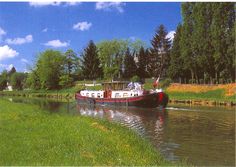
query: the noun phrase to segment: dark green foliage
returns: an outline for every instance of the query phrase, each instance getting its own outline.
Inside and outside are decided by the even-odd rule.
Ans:
[[[130,80],[133,82],[140,82],[141,80],[139,76],[135,75],[136,76],[133,76]]]
[[[148,51],[145,51],[143,47],[141,47],[137,56],[138,58],[137,69],[137,73],[140,78],[143,78],[147,77],[147,69],[148,59],[147,61],[148,55]]]
[[[68,75],[62,75],[60,78],[59,85],[63,87],[64,88],[72,86],[73,80],[73,78]]]
[[[165,25],[160,25],[157,29],[155,34],[151,42],[152,47],[150,49],[149,64],[149,68],[148,70],[151,76],[155,77],[160,76],[166,76],[166,71],[169,65],[170,55],[170,49],[171,45],[170,43],[170,39],[167,38],[167,32],[164,26]]]
[[[11,76],[10,79],[10,83],[14,90],[22,90],[26,79],[27,78],[27,74],[23,73],[14,72]]]
[[[73,50],[69,49],[70,50],[67,50],[64,56],[65,56],[64,61],[64,68],[62,76],[60,76],[60,78],[59,85],[63,87],[69,87],[73,85],[74,77],[75,79],[78,74],[79,66],[79,59],[76,54]]]
[[[235,79],[235,28],[235,24],[234,3],[182,3],[182,11],[183,23],[177,28],[171,53],[170,67],[168,70],[168,74],[173,80],[188,81],[196,83],[219,83],[219,81],[230,79],[234,81]]]
[[[170,85],[172,81],[170,78],[166,78],[166,79],[160,81],[160,88],[167,88],[169,85],[170,87]]]
[[[180,44],[181,52],[181,56],[182,56],[184,61],[184,65],[182,68],[190,73],[191,73],[191,77],[193,80],[194,76],[194,72],[196,69],[196,67],[195,54],[192,54],[192,48],[191,43],[192,45],[193,24],[192,11],[194,3],[183,3],[182,6],[182,10],[183,24],[182,28]]]
[[[77,71],[79,67],[79,59],[76,54],[73,50],[70,49],[66,51],[65,56],[65,64],[64,69],[66,74],[68,74],[71,78],[72,73],[76,73],[74,72]]]
[[[134,56],[132,55],[131,54],[129,48],[128,48],[125,54],[124,63],[124,70],[123,77],[128,79],[129,78],[134,77],[132,76],[136,75],[137,67],[134,60]]]
[[[82,56],[82,67],[83,75],[85,79],[91,79],[102,78],[102,69],[100,65],[100,61],[98,57],[98,53],[97,48],[93,41],[90,41],[87,47],[87,48],[84,49],[84,52]]]
[[[8,71],[8,76],[10,76],[14,73],[16,72],[15,66],[14,68],[13,66],[9,72]]]
[[[178,25],[175,35],[171,51],[170,58],[170,65],[168,69],[168,76],[173,79],[176,80],[184,76],[184,70],[182,69],[183,65],[183,58],[181,56],[180,44],[181,34],[181,30],[182,26],[180,25]]]
[[[7,86],[8,76],[8,74],[6,70],[4,70],[0,76],[0,90],[4,90]]]

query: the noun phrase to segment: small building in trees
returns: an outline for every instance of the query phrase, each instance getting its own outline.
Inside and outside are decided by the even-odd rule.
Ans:
[[[7,86],[5,90],[3,91],[13,91],[13,87],[8,83],[10,82],[7,82]]]

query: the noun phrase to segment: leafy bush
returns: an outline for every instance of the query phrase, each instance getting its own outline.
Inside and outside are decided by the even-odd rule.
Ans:
[[[165,79],[161,81],[160,82],[160,86],[158,87],[164,88],[168,87],[171,83],[173,81],[169,78],[168,78],[166,79]]]
[[[139,82],[140,81],[140,77],[136,75],[132,77],[131,80],[133,82]]]

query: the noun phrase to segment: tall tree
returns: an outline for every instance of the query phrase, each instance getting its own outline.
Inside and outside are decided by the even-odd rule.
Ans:
[[[170,55],[170,65],[168,69],[168,75],[171,79],[175,80],[182,79],[184,74],[183,67],[183,60],[181,56],[180,44],[181,34],[181,30],[182,26],[180,23],[177,28],[176,33],[175,33],[172,47]]]
[[[99,60],[97,48],[93,41],[89,41],[88,47],[84,49],[84,53],[82,55],[82,70],[83,74],[86,79],[91,79],[102,78],[102,68],[100,64],[100,60]]]
[[[39,56],[36,66],[36,72],[39,78],[41,87],[43,89],[57,89],[60,87],[59,84],[60,78],[63,72],[64,62],[65,58],[62,54],[61,52],[52,50],[47,50],[42,53]]]
[[[27,74],[23,73],[16,72],[12,74],[10,78],[10,83],[13,88],[13,89],[18,90],[22,90],[24,85],[25,79],[26,81]]]
[[[150,66],[155,69],[148,69],[155,71],[151,74],[155,77],[160,76],[166,76],[166,72],[169,65],[169,57],[171,44],[169,43],[171,42],[169,38],[167,38],[167,32],[164,26],[165,25],[160,25],[156,30],[155,34],[152,40],[151,39],[151,44],[152,46],[150,50],[150,57],[151,59]]]
[[[145,46],[145,43],[142,41],[138,39],[132,40],[115,39],[113,40],[108,40],[102,41],[97,44],[99,52],[98,52],[102,65],[105,79],[106,78],[120,78],[121,76],[122,70],[124,67],[124,56],[127,49],[128,47],[130,50],[130,52],[135,53],[137,53],[142,46]]]
[[[125,54],[124,63],[124,72],[123,74],[124,78],[130,78],[136,75],[137,73],[137,71],[136,73],[137,69],[134,59],[134,55],[131,55],[129,48],[128,48]]]
[[[144,78],[147,77],[147,59],[148,57],[146,53],[144,48],[142,47],[141,47],[138,54],[137,70],[137,73],[140,78]]]
[[[9,77],[16,72],[16,70],[14,66],[9,70],[8,75]]]
[[[41,88],[41,85],[39,76],[36,69],[34,70],[32,70],[28,75],[26,80],[25,87],[28,88],[35,90],[37,90]]]
[[[73,50],[70,49],[66,51],[64,57],[65,55],[64,62],[65,60],[64,65],[64,72],[62,76],[60,76],[60,80],[59,85],[63,86],[64,87],[68,87],[72,86],[74,79],[77,74],[75,74],[78,69],[79,65],[79,59],[76,54]]]
[[[116,40],[106,40],[101,42],[97,44],[99,52],[98,51],[99,58],[101,62],[104,75],[105,78],[111,78],[120,77],[120,75],[122,68],[122,64],[125,52],[128,46],[128,41],[122,40],[118,40],[114,39]]]
[[[194,27],[193,26],[192,37],[192,44],[191,42],[192,48],[192,54],[194,57],[196,70],[195,68],[195,78],[196,82],[198,82],[200,78],[204,78],[205,75],[211,75],[212,71],[211,67],[213,67],[214,63],[212,56],[213,48],[211,42],[210,27],[212,19],[212,11],[211,4],[209,3],[194,3],[192,11],[192,15]]]
[[[79,61],[79,59],[76,54],[72,49],[70,49],[66,51],[65,54],[65,67],[64,67],[66,72],[69,76],[70,77],[72,76],[70,75],[78,69]]]
[[[196,63],[196,56],[193,51],[192,46],[192,42],[193,38],[192,38],[194,22],[193,21],[193,15],[192,15],[194,3],[182,3],[182,12],[183,22],[181,36],[180,45],[181,51],[181,55],[184,61],[184,64],[183,69],[186,70],[186,76],[190,75],[188,74],[189,72],[191,74],[192,82],[194,78],[196,73],[197,68]]]
[[[230,77],[231,70],[233,66],[233,59],[235,54],[233,49],[235,42],[233,42],[235,38],[235,36],[233,37],[235,29],[234,30],[235,18],[235,7],[234,3],[213,3],[212,6],[214,12],[213,13],[213,18],[211,26],[212,42],[212,43],[214,47],[214,52],[213,54],[215,66],[215,76],[216,80],[218,80],[220,76],[220,75],[223,71],[222,77],[226,76]],[[235,78],[234,74],[231,78]]]
[[[7,70],[5,70],[1,73],[0,78],[0,90],[4,90],[7,86],[8,78],[8,74]]]

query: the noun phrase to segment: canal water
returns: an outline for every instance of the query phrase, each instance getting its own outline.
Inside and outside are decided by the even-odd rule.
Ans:
[[[139,135],[148,140],[158,149],[165,158],[171,161],[184,161],[197,166],[235,166],[235,108],[213,107],[192,106],[182,105],[171,105],[170,103],[166,109],[151,109],[129,108],[117,108],[105,106],[100,106],[92,107],[84,105],[77,105],[76,102],[62,102],[39,99],[35,99],[9,98],[10,101],[18,103],[22,103],[37,104],[43,109],[47,110],[52,113],[57,112],[64,112],[71,115],[78,116],[84,116],[93,117],[99,119],[106,119],[112,122],[116,122],[133,130]]]

